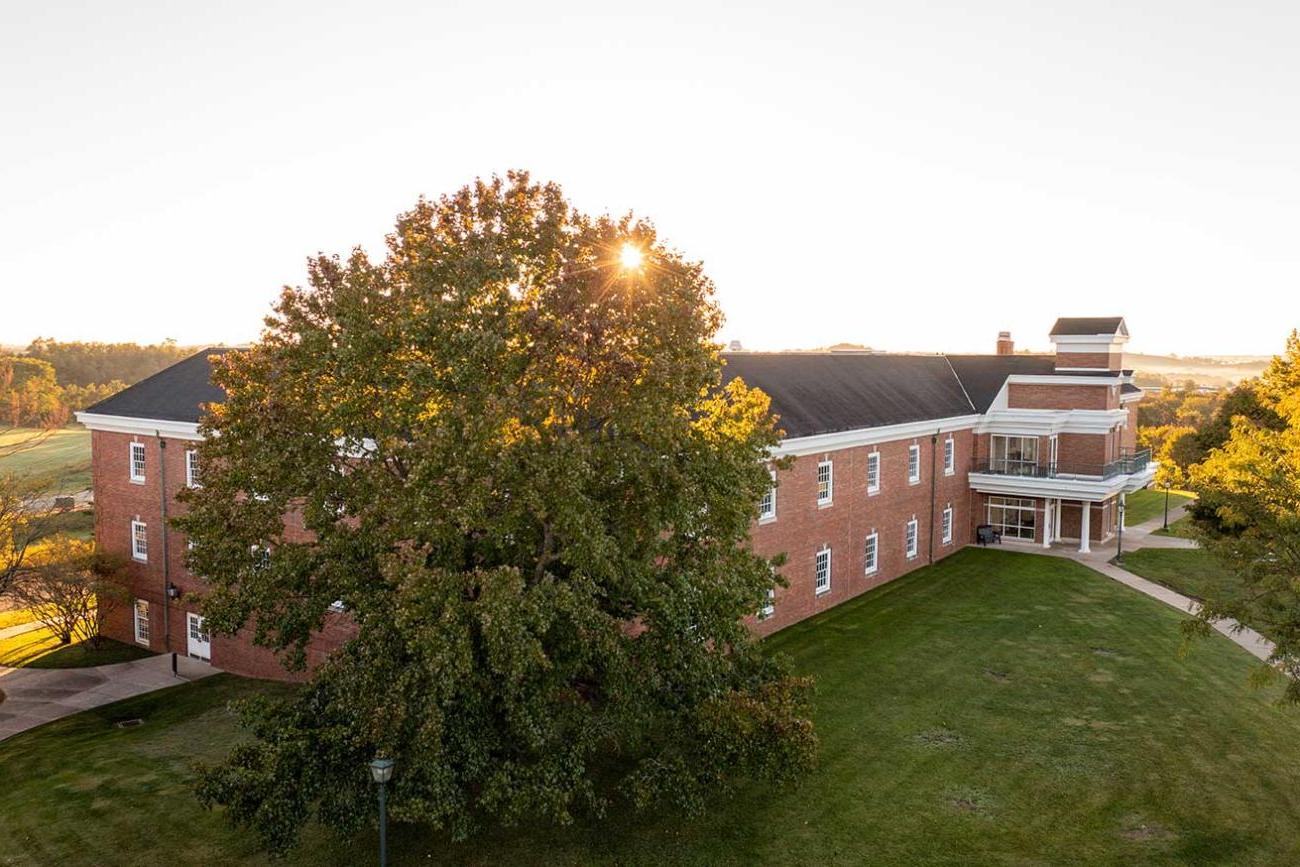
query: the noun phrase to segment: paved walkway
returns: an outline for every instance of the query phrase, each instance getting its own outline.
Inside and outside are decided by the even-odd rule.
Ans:
[[[206,663],[183,657],[178,658],[179,678],[171,673],[171,655],[166,654],[118,664],[70,669],[0,668],[0,692],[5,693],[0,705],[0,741],[18,733],[77,712],[211,675],[218,671]]]
[[[1065,557],[1081,563],[1123,584],[1175,608],[1194,615],[1199,609],[1199,602],[1159,584],[1146,579],[1110,562],[1116,555],[1118,539],[1113,539],[1105,543],[1094,545],[1090,553],[1082,554],[1077,549],[1077,544],[1055,546],[1043,552],[1051,555]],[[1124,552],[1128,553],[1143,548],[1165,548],[1186,549],[1199,547],[1195,541],[1178,537],[1153,535],[1163,524],[1163,514],[1139,525],[1125,528],[1123,535]],[[1273,653],[1274,644],[1253,630],[1229,619],[1222,619],[1211,624],[1216,630],[1260,660],[1267,661]],[[1170,524],[1184,515],[1185,507],[1179,506],[1170,510]]]

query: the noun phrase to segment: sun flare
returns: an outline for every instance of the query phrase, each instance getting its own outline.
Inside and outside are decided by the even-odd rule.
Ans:
[[[629,242],[624,244],[620,252],[619,257],[621,265],[625,270],[635,270],[639,268],[643,261],[643,255],[641,250],[633,244]]]

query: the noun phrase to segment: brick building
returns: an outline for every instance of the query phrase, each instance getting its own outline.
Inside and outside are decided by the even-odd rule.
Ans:
[[[773,474],[773,488],[763,500],[753,530],[753,545],[762,554],[786,553],[786,588],[779,589],[754,622],[759,633],[770,633],[974,543],[978,526],[989,525],[1007,545],[1075,544],[1085,551],[1116,533],[1123,496],[1150,483],[1156,466],[1136,447],[1136,404],[1142,395],[1122,361],[1128,332],[1121,318],[1059,319],[1051,331],[1054,355],[1015,355],[1009,334],[1000,334],[995,355],[893,355],[874,353],[727,353],[724,378],[738,377],[768,393],[785,434],[776,454],[795,457],[792,467]],[[274,656],[242,636],[209,636],[190,594],[203,584],[186,570],[182,534],[168,526],[181,487],[198,482],[194,449],[202,406],[225,398],[210,381],[210,356],[230,350],[212,349],[187,359],[77,415],[91,431],[97,542],[130,558],[131,604],[106,626],[110,637],[203,658],[226,670],[253,676],[284,676]],[[315,642],[309,655],[318,660],[347,637],[347,619],[340,615]]]

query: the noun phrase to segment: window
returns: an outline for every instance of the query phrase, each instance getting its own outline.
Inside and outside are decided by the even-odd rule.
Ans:
[[[905,538],[905,549],[907,558],[911,559],[917,556],[918,550],[918,521],[914,517],[906,523]]]
[[[987,503],[987,522],[1002,534],[1004,538],[1014,538],[1032,541],[1035,537],[1036,518],[1035,499],[989,496]]]
[[[944,471],[946,475],[953,475],[955,472],[955,447],[953,437],[949,436],[944,443]]]
[[[758,620],[764,620],[770,617],[774,614],[774,599],[775,593],[774,589],[769,588],[766,592],[766,604],[758,611]]]
[[[941,539],[944,544],[948,544],[952,542],[953,536],[953,509],[950,503],[942,512],[941,525]]]
[[[817,469],[817,502],[819,506],[831,504],[833,495],[833,466],[831,460],[826,460],[819,463]]]
[[[145,450],[145,444],[137,442],[130,443],[129,467],[130,481],[136,483],[143,483],[145,480],[146,465]]]
[[[770,470],[772,485],[766,492],[760,502],[759,511],[759,521],[773,520],[776,516],[776,470]]]
[[[150,640],[149,605],[147,601],[142,599],[135,599],[133,608],[134,634],[137,643],[149,646]]]
[[[864,574],[869,575],[874,574],[878,568],[878,534],[874,531],[866,536],[864,548]]]
[[[877,493],[880,489],[880,456],[879,452],[872,452],[867,455],[867,486],[868,494],[872,494]]]
[[[250,547],[250,552],[253,562],[253,567],[256,572],[267,568],[270,564],[271,553],[269,548],[255,544]]]
[[[916,444],[909,446],[908,461],[908,480],[910,484],[915,484],[920,482],[920,446]]]
[[[133,559],[142,562],[148,562],[148,547],[147,524],[134,519],[131,523],[131,547]]]
[[[200,487],[199,478],[199,473],[198,454],[197,450],[187,450],[185,453],[186,471],[186,483],[188,487],[193,488]]]
[[[990,445],[990,467],[993,472],[1015,475],[1033,475],[1037,472],[1038,444],[1038,437],[1024,436],[992,435]]]
[[[831,586],[831,550],[827,547],[817,551],[815,566],[815,592],[819,595],[830,590]]]

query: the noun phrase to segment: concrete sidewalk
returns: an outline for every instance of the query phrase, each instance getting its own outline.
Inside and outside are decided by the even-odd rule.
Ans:
[[[84,710],[211,675],[219,671],[204,662],[183,657],[177,658],[179,678],[171,673],[171,655],[165,654],[118,664],[69,669],[0,668],[0,691],[6,696],[0,703],[0,740],[43,724]]]
[[[1095,545],[1090,553],[1080,553],[1075,546],[1055,546],[1043,552],[1074,560],[1152,598],[1192,615],[1199,611],[1199,603],[1184,595],[1126,570],[1110,561],[1117,555],[1118,539],[1112,539],[1105,543]],[[1193,549],[1200,547],[1194,540],[1177,537],[1152,535],[1164,525],[1162,515],[1141,524],[1124,529],[1123,546],[1126,554],[1142,548]],[[1213,622],[1213,628],[1260,660],[1267,661],[1274,651],[1274,644],[1252,629],[1229,619]],[[1170,525],[1184,514],[1185,506],[1181,505],[1170,510],[1169,519]]]

